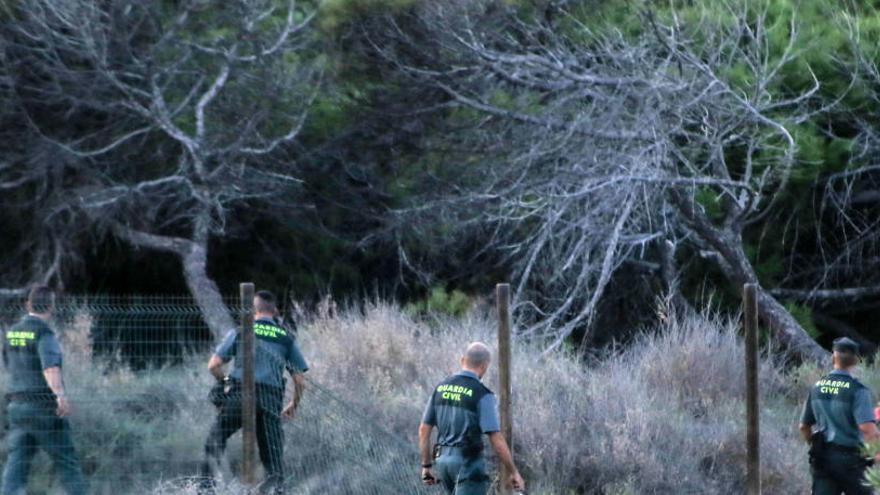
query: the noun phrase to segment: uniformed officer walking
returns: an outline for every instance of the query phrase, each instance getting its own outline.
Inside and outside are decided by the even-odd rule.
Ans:
[[[812,495],[870,495],[873,491],[864,485],[864,473],[869,463],[861,453],[863,442],[880,439],[880,433],[875,423],[872,393],[867,387],[853,377],[852,372],[859,360],[859,345],[851,339],[844,337],[833,341],[833,371],[818,381],[811,389],[804,408],[800,424],[801,433],[810,446],[809,456],[813,481]]]
[[[304,372],[309,369],[292,335],[278,324],[274,318],[277,313],[276,297],[270,291],[259,291],[254,298],[255,319],[253,329],[255,336],[254,374],[256,385],[256,432],[260,459],[267,474],[265,482],[261,486],[261,493],[280,493],[284,479],[283,458],[283,432],[279,418],[292,419],[304,391]],[[207,367],[220,385],[228,388],[219,406],[219,414],[209,434],[205,447],[206,459],[202,467],[202,492],[212,492],[214,487],[213,472],[223,453],[228,439],[242,427],[242,411],[241,392],[242,364],[240,359],[236,359],[233,372],[226,378],[222,368],[237,354],[239,335],[238,331],[231,331],[217,348]],[[284,370],[290,373],[293,386],[293,396],[291,402],[282,409],[285,387]]]
[[[486,435],[499,460],[511,474],[509,480],[502,480],[517,490],[524,490],[524,482],[515,465],[507,444],[501,433],[495,395],[480,381],[490,366],[491,355],[487,345],[480,343],[471,343],[460,361],[461,371],[447,378],[435,388],[426,408],[419,430],[419,443],[422,465],[422,479],[426,485],[441,484],[449,495],[485,495],[491,485],[482,454],[483,447],[482,434]],[[432,450],[431,435],[435,425],[438,429],[437,446]]]
[[[9,425],[7,461],[3,471],[2,495],[17,495],[24,494],[31,463],[39,448],[45,451],[53,462],[55,471],[60,475],[61,484],[68,494],[77,495],[86,493],[87,489],[75,451],[67,417],[71,410],[65,391],[62,376],[62,353],[54,332],[49,326],[55,302],[54,292],[47,286],[36,286],[29,293],[27,304],[28,315],[6,332],[2,352],[4,363],[9,373],[9,387],[6,395]]]

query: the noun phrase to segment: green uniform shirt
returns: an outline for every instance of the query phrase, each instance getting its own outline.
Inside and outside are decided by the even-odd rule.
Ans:
[[[10,376],[8,393],[39,395],[45,394],[49,398],[52,394],[43,374],[43,370],[54,367],[62,367],[62,354],[60,346],[51,328],[42,319],[29,315],[5,332],[3,344],[3,359]]]
[[[437,445],[455,447],[473,450],[476,454],[482,450],[482,435],[500,431],[500,427],[495,396],[480,380],[476,374],[465,370],[449,377],[436,387],[424,411],[422,422],[438,428]]]
[[[292,373],[303,373],[308,370],[308,366],[293,336],[286,330],[270,319],[258,319],[254,322],[255,346],[254,374],[256,383],[283,390],[285,386],[283,374],[285,368]],[[235,357],[238,351],[238,341],[239,333],[231,330],[214,352],[226,363]],[[237,359],[230,376],[237,380],[242,380],[242,361]]]
[[[816,383],[811,389],[802,414],[801,423],[812,426],[814,433],[821,432],[824,436],[826,442],[846,447],[859,447],[864,443],[858,425],[874,421],[873,405],[874,401],[870,390],[847,372],[842,370],[834,370]]]

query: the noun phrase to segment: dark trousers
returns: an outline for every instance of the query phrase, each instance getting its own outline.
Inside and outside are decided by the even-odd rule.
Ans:
[[[449,448],[441,448],[440,454],[435,460],[435,473],[447,494],[454,495],[486,495],[490,487],[490,479],[487,473],[485,461],[482,455],[468,455],[457,449]]]
[[[870,495],[874,492],[864,485],[864,476],[867,465],[865,458],[856,452],[846,452],[831,450],[825,450],[819,453],[811,454],[812,495]]]
[[[280,420],[283,396],[283,391],[275,388],[257,385],[256,434],[260,459],[266,471],[266,479],[261,486],[261,493],[280,493],[284,479],[283,456],[283,431]],[[210,431],[205,446],[206,457],[201,469],[203,491],[212,492],[214,485],[213,474],[214,466],[218,464],[225,450],[228,439],[242,427],[242,408],[240,387],[235,386],[228,394]]]
[[[7,461],[3,471],[2,488],[2,495],[17,495],[24,494],[32,461],[39,449],[45,451],[51,459],[65,491],[71,495],[81,495],[86,493],[87,489],[75,451],[71,436],[69,421],[56,415],[54,405],[19,401],[13,401],[8,404],[7,413],[9,421],[8,450]]]

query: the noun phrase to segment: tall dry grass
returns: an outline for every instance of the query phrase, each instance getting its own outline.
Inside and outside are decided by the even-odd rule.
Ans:
[[[734,322],[710,315],[691,315],[650,331],[627,348],[611,353],[590,367],[562,352],[541,359],[538,347],[516,340],[513,357],[515,452],[532,494],[741,494],[744,477],[743,349]],[[286,456],[295,487],[290,493],[412,493],[403,480],[417,477],[418,463],[414,448],[418,422],[431,389],[440,379],[456,370],[459,355],[468,342],[479,339],[494,345],[494,323],[475,313],[461,319],[434,317],[415,319],[389,304],[371,304],[315,318],[301,326],[299,339],[311,366],[309,387],[299,418],[286,426]],[[184,365],[134,373],[90,356],[82,334],[88,331],[89,323],[82,318],[70,328],[60,329],[68,348],[65,373],[74,408],[72,423],[84,468],[97,493],[195,493],[190,485],[214,411],[204,397],[212,381],[204,368],[207,356],[191,356]],[[766,493],[799,494],[808,492],[806,449],[797,439],[796,428],[801,397],[821,371],[810,368],[785,370],[770,358],[762,359],[762,476]],[[33,493],[51,493],[56,489],[46,462],[37,464],[31,486]],[[239,462],[237,443],[231,444],[227,493],[242,493],[230,474]],[[870,367],[861,372],[867,383],[880,386],[880,371]],[[485,380],[491,389],[497,383],[494,367]],[[0,391],[8,374],[0,373]]]
[[[692,315],[648,333],[626,349],[611,354],[590,368],[563,352],[541,359],[539,349],[525,342],[514,343],[514,415],[517,458],[534,494],[597,493],[729,494],[741,492],[744,475],[744,356],[735,323],[719,317]],[[489,319],[472,316],[463,320],[435,319],[428,322],[416,322],[389,305],[373,305],[362,313],[350,312],[337,319],[316,321],[305,331],[304,340],[315,364],[315,377],[361,405],[398,432],[413,437],[424,402],[436,382],[457,369],[458,358],[465,345],[474,339],[494,343],[494,325]],[[804,494],[808,481],[804,449],[799,443],[795,428],[799,399],[807,381],[794,381],[773,360],[763,359],[761,377],[764,405],[762,412],[763,483],[769,494]],[[486,379],[490,388],[497,382],[494,368]]]

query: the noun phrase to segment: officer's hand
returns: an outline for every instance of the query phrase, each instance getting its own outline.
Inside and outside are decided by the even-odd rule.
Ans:
[[[282,413],[282,417],[287,420],[290,420],[294,418],[297,405],[292,402],[283,409]]]
[[[436,484],[437,480],[432,471],[431,468],[422,468],[422,474],[421,479],[424,484],[430,486]]]
[[[56,415],[60,417],[67,417],[70,413],[70,409],[71,411],[70,405],[65,396],[58,396],[56,400],[57,404]]]
[[[523,491],[525,488],[525,484],[523,479],[518,472],[514,472],[510,477],[508,481],[510,486],[517,491]]]

